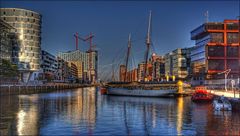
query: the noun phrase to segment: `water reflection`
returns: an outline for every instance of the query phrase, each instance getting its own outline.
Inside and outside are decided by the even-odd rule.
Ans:
[[[93,135],[91,134],[100,135],[167,135],[209,135],[219,135],[223,134],[232,135],[239,135],[240,129],[240,114],[231,112],[214,112],[211,104],[198,104],[192,103],[189,97],[181,98],[156,98],[134,97],[108,96],[98,94],[100,93],[94,88],[86,88],[82,89],[77,89],[74,91],[68,90],[51,93],[28,95],[24,95],[9,97],[0,97],[1,104],[0,135],[16,135],[14,134],[23,135]]]

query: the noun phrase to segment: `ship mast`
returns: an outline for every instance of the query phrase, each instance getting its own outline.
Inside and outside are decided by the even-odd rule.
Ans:
[[[148,58],[149,52],[151,41],[150,37],[151,25],[151,10],[150,12],[148,26],[148,28],[146,42],[147,49],[145,55],[145,62],[144,77],[144,82],[147,77],[148,76],[147,71]]]
[[[130,54],[131,44],[131,34],[129,34],[128,45],[127,54],[126,63],[125,67],[126,66],[125,74],[124,78],[124,82],[126,82],[127,75],[128,63],[129,58]]]

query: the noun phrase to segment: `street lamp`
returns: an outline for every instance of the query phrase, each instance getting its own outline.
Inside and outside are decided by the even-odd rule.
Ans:
[[[219,73],[218,74],[218,75],[223,74],[224,74],[225,82],[225,91],[227,91],[227,77],[231,70],[232,69],[228,69],[224,71]]]

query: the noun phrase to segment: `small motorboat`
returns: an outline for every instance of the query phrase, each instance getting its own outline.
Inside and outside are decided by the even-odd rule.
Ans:
[[[103,95],[107,94],[107,88],[106,87],[102,87],[100,90],[101,94]]]
[[[211,102],[213,99],[213,95],[209,93],[205,90],[196,90],[194,94],[192,96],[192,98],[191,98],[193,102]]]
[[[228,111],[231,111],[232,109],[231,103],[230,103],[228,99],[222,96],[223,97],[221,97],[214,99],[213,104],[214,109],[218,111],[226,111],[224,110]]]

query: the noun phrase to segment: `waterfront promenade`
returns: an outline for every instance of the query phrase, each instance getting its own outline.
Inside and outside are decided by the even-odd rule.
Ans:
[[[209,90],[207,91],[215,95],[220,96],[224,96],[230,98],[236,98],[240,98],[240,93],[239,95],[240,91],[240,90],[236,90],[235,93],[235,97],[234,96],[234,91],[226,91],[220,90],[222,91],[218,90]]]

